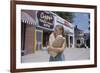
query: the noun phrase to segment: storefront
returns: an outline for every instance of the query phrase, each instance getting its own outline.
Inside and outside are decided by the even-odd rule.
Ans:
[[[44,48],[42,47],[46,47],[48,45],[49,37],[49,36],[53,30],[54,26],[54,18],[52,14],[46,11],[41,11],[27,10],[21,10],[21,47],[22,55],[23,55],[35,52],[36,50],[40,50]]]
[[[32,53],[36,50],[32,49],[35,47],[35,42],[34,44],[35,40],[35,27],[36,23],[35,19],[35,15],[33,12],[29,10],[21,10],[21,54],[23,55],[27,54]],[[33,13],[34,15],[30,16],[31,15],[28,15]]]
[[[41,50],[48,45],[49,37],[49,36],[54,29],[55,26],[58,25],[63,25],[65,30],[65,35],[67,42],[66,40],[67,46],[67,47],[72,48],[70,47],[74,47],[74,28],[72,24],[60,17],[52,12],[48,11],[43,11],[27,10],[21,10],[21,45],[22,55],[32,53],[36,51],[37,50]]]
[[[40,29],[42,29],[43,39],[43,47],[46,47],[48,45],[49,37],[49,36],[53,30],[54,26],[54,18],[52,14],[48,11],[37,11],[37,22],[38,26],[36,26]],[[39,37],[41,37],[40,35]]]

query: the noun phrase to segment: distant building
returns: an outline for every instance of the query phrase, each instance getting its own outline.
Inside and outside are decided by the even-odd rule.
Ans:
[[[80,29],[76,26],[75,25],[74,32],[75,42],[75,46],[76,48],[80,48],[83,43],[84,43],[85,39],[84,38],[84,34],[83,30]]]

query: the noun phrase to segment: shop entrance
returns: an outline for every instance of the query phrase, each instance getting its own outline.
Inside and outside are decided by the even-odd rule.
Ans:
[[[21,22],[21,55],[23,56],[24,55],[25,47],[25,35],[26,27],[26,23]]]
[[[43,31],[41,30],[36,29],[35,32],[35,49],[37,50],[41,50],[43,46],[42,44],[43,42]]]
[[[34,39],[34,33],[35,29],[34,26],[31,25],[26,23],[21,22],[21,54],[22,56],[28,54],[33,53],[34,52],[33,47],[34,49],[34,41],[35,37]]]
[[[49,41],[49,37],[51,33],[51,31],[49,31],[43,30],[43,47],[46,47],[48,45]]]
[[[70,47],[73,47],[73,38],[74,37],[70,36]]]
[[[68,39],[69,41],[68,36],[67,34],[66,36],[66,46],[69,47],[69,46],[68,42],[69,43]]]

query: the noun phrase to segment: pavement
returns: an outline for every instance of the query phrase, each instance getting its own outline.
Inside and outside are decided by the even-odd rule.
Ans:
[[[66,61],[75,60],[86,60],[90,59],[90,49],[88,48],[66,48],[64,52],[65,58]],[[22,56],[22,63],[26,63],[29,62],[27,63],[32,62],[48,62],[49,60],[50,55],[49,55],[47,50],[45,47],[43,50],[39,50],[34,53]]]

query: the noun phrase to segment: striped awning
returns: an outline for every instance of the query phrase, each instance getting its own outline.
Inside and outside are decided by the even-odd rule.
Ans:
[[[21,12],[21,21],[28,24],[35,25],[36,21],[27,13],[25,12]]]

